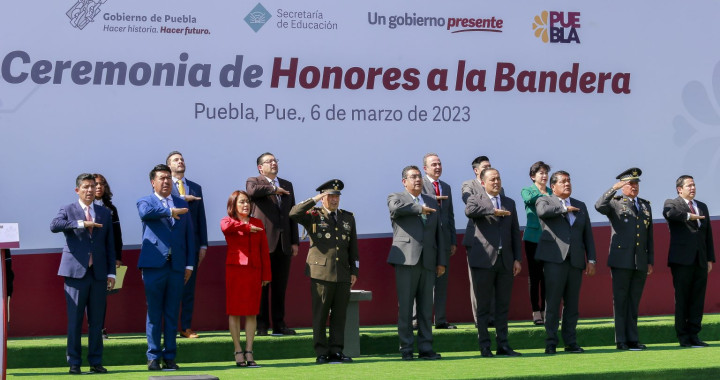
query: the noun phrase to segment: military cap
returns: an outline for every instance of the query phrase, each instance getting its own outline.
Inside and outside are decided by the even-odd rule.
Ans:
[[[333,179],[324,183],[317,188],[316,191],[327,194],[334,194],[339,195],[341,194],[340,190],[344,189],[344,184],[341,180],[337,179]]]
[[[639,182],[640,180],[639,176],[640,177],[642,173],[642,170],[636,167],[632,168],[631,168],[624,171],[615,178],[622,181],[632,181]]]

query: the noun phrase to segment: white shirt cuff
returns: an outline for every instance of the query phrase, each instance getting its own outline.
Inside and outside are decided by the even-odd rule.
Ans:
[[[85,228],[84,225],[84,220],[78,220],[77,223],[78,223],[78,227],[79,229],[83,229]]]
[[[193,266],[186,266],[185,269],[187,270],[191,270],[191,271],[193,270]]]

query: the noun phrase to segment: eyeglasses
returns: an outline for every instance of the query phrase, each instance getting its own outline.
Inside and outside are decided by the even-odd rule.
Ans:
[[[421,175],[409,175],[404,178],[408,179],[418,179],[422,177]]]
[[[268,164],[277,163],[275,164],[279,163],[279,159],[272,159],[264,161],[263,160],[262,164]]]

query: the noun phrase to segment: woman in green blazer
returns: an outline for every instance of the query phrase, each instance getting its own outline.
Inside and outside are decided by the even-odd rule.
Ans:
[[[540,197],[549,195],[552,191],[547,185],[550,170],[550,166],[546,164],[542,161],[538,161],[531,166],[529,174],[533,184],[521,190],[521,195],[524,202],[527,216],[527,222],[523,237],[529,272],[529,288],[533,319],[535,325],[543,325],[545,312],[545,284],[543,272],[543,264],[535,260],[535,253],[540,236],[542,231],[540,225],[535,206],[536,200]]]

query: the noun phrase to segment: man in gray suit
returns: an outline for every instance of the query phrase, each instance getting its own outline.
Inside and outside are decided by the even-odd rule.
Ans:
[[[553,193],[551,196],[541,197],[536,201],[536,207],[542,230],[536,253],[536,260],[544,262],[543,268],[546,284],[546,316],[545,327],[547,335],[545,354],[555,354],[558,342],[559,308],[562,300],[563,308],[562,335],[566,352],[579,353],[585,352],[576,342],[576,327],[579,315],[578,306],[583,269],[588,276],[594,275],[596,256],[590,221],[587,209],[583,202],[570,197],[572,190],[570,174],[564,171],[557,171],[550,177],[550,185]]]
[[[447,264],[447,255],[439,248],[444,246],[437,209],[438,205],[434,197],[422,194],[422,176],[417,166],[406,166],[402,172],[402,181],[406,191],[388,195],[388,206],[393,229],[393,241],[387,261],[395,267],[398,304],[398,333],[400,341],[400,350],[403,360],[413,360],[413,351],[414,339],[412,325],[412,316],[413,302],[416,302],[419,331],[417,341],[420,358],[430,360],[440,359],[441,355],[433,351],[431,322],[432,306],[432,295],[435,278],[443,275]]]
[[[483,169],[490,168],[491,164],[487,156],[482,155],[475,158],[471,163],[475,177],[462,183],[461,190],[463,203],[467,204],[468,197],[474,194],[479,194],[485,191],[481,183],[482,181],[480,175]],[[468,265],[468,271],[470,286],[470,291],[471,305],[475,326],[478,327],[477,310],[475,291],[472,282],[472,269]],[[473,231],[473,223],[471,219],[468,220],[462,244],[466,247],[466,252],[469,252],[471,243],[472,244],[470,232]],[[491,300],[488,326],[494,327],[495,301]],[[504,192],[501,186],[500,194],[504,196]]]
[[[464,214],[473,222],[473,230],[466,230],[466,237],[470,236],[471,245],[468,251],[468,263],[472,276],[472,283],[477,301],[478,340],[482,357],[493,357],[490,348],[491,343],[487,325],[489,318],[491,299],[496,300],[495,319],[497,355],[520,356],[520,354],[510,348],[507,337],[508,329],[508,315],[514,277],[521,271],[521,235],[514,201],[500,194],[501,180],[499,172],[493,168],[485,168],[481,173],[483,192],[468,196]]]
[[[443,275],[436,278],[434,290],[434,302],[435,324],[435,329],[456,329],[457,327],[448,323],[446,315],[447,293],[449,273],[449,257],[455,254],[457,245],[456,238],[457,240],[452,199],[451,188],[446,182],[439,180],[442,173],[442,164],[439,156],[435,153],[427,153],[423,159],[423,169],[426,175],[423,179],[423,184],[422,193],[434,196],[438,202],[438,210],[441,232],[443,236],[444,246],[439,247],[448,256],[448,265]]]
[[[638,197],[640,176],[643,172],[638,168],[630,168],[616,177],[620,181],[602,195],[595,205],[597,211],[607,216],[612,226],[608,262],[612,275],[613,298],[616,346],[618,350],[643,350],[647,347],[640,343],[637,325],[639,303],[647,276],[652,273],[654,261],[653,226],[650,202]],[[622,195],[615,196],[617,190],[622,190]]]

